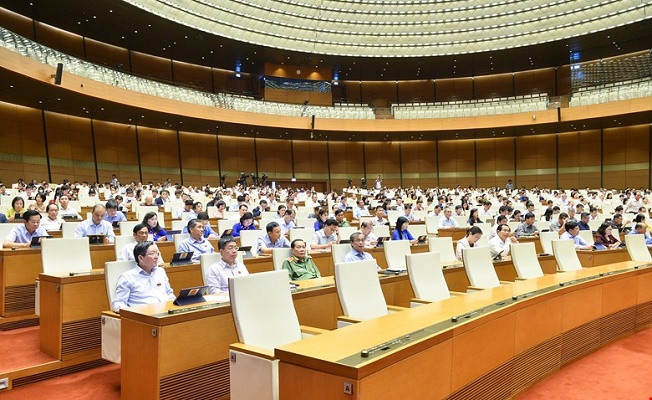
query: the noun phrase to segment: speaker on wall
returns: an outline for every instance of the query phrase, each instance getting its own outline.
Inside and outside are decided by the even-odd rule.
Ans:
[[[60,85],[62,80],[63,65],[62,63],[58,63],[54,82],[56,85]]]

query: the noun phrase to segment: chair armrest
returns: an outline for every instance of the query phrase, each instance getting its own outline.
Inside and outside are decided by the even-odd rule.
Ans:
[[[248,345],[241,343],[233,343],[229,345],[230,350],[239,352],[270,360],[275,360],[274,351],[275,350],[271,350],[252,345]]]
[[[353,318],[346,316],[338,316],[337,319],[338,322],[342,322],[348,324],[355,324],[360,322],[363,320]]]
[[[313,327],[301,325],[300,328],[302,333],[304,333],[312,335],[317,335],[329,332],[329,330]]]
[[[467,293],[454,291],[449,291],[450,295],[453,296],[459,296],[464,295]]]
[[[528,279],[520,277],[515,277],[515,281],[524,281]]]
[[[120,319],[120,314],[113,312],[115,311],[104,311],[102,312],[102,316],[105,316],[113,318]]]
[[[409,308],[397,306],[389,305],[387,305],[387,307],[388,311],[393,312],[398,312],[403,311],[409,309]]]
[[[429,304],[432,302],[430,301],[417,298],[413,298],[409,300],[411,301],[409,302],[424,304]]]
[[[484,288],[477,287],[471,286],[467,286],[467,291],[472,291],[470,292],[477,291],[481,291],[486,289]]]

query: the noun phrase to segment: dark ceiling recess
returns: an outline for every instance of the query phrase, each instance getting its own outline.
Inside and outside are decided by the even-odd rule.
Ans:
[[[235,41],[183,26],[139,9],[120,0],[105,0],[99,1],[77,0],[56,1],[50,0],[0,0],[0,6],[53,26],[110,44],[154,55],[233,71],[237,59],[242,60],[242,72],[259,74],[265,62],[282,63],[295,65],[337,68],[340,72],[340,80],[398,80],[442,78],[475,76],[527,70],[568,64],[570,52],[580,52],[584,61],[608,57],[652,48],[651,19],[601,32],[550,43],[506,50],[450,56],[395,59],[329,56],[276,49]]]

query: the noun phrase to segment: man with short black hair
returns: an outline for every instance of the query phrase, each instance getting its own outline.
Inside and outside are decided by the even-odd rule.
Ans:
[[[506,224],[500,224],[496,229],[497,235],[489,240],[490,252],[492,258],[501,258],[509,255],[510,251],[510,244],[515,243],[519,243],[513,235],[512,235],[510,227]]]
[[[59,216],[59,206],[55,203],[49,203],[46,207],[47,218],[41,220],[40,226],[47,231],[54,230],[61,230],[62,224],[64,221]]]
[[[158,266],[158,262],[160,258],[160,252],[154,243],[150,241],[136,243],[133,253],[137,266],[121,274],[117,282],[115,296],[112,302],[111,307],[113,311],[118,312],[123,308],[141,304],[153,304],[173,300],[175,297],[173,291],[170,286],[168,278],[164,269]]]
[[[592,250],[592,245],[588,244],[583,238],[579,236],[580,229],[577,223],[572,221],[567,221],[565,224],[566,233],[565,231],[560,237],[560,239],[568,239],[573,240],[575,249],[578,250]]]
[[[589,226],[590,214],[587,212],[582,212],[581,215],[580,221],[577,222],[578,226],[579,226],[580,230],[591,230],[591,227]]]
[[[40,225],[41,216],[39,212],[35,210],[28,210],[23,213],[24,224],[21,225],[17,224],[9,233],[6,237],[3,247],[8,248],[30,247],[32,238],[37,237],[47,236],[47,232]]]
[[[339,227],[350,227],[350,225],[346,220],[344,217],[345,210],[339,209],[335,211],[335,219],[337,222]]]
[[[277,222],[271,221],[273,222],[268,223],[266,227],[267,234],[259,238],[257,242],[257,249],[256,254],[271,254],[273,248],[286,248],[290,247],[290,243],[286,237],[282,233],[281,228]]]
[[[524,217],[524,221],[516,230],[514,234],[516,237],[527,236],[539,236],[539,231],[534,224],[535,220],[535,214],[527,212]]]
[[[307,246],[304,240],[300,239],[294,239],[291,244],[291,249],[292,255],[285,260],[282,265],[282,269],[288,271],[289,279],[294,281],[318,278],[321,276],[320,272],[312,258],[307,253]]]
[[[124,215],[121,211],[118,211],[118,203],[114,200],[107,201],[105,206],[106,212],[104,216],[104,220],[105,220],[112,224],[127,221],[126,217]]]
[[[192,262],[199,262],[202,254],[210,254],[214,253],[214,249],[211,243],[207,239],[203,237],[204,225],[199,219],[191,219],[187,225],[187,229],[190,236],[179,244],[179,252],[193,252]]]
[[[390,222],[384,217],[385,213],[385,212],[382,205],[377,205],[376,210],[375,217],[371,220],[374,226],[381,226],[386,225]]]
[[[138,223],[140,224],[135,225],[132,231],[135,241],[127,244],[123,247],[118,257],[118,261],[127,261],[134,260],[134,253],[133,253],[135,246],[139,243],[147,241],[148,237],[148,226],[142,223]],[[159,258],[158,263],[159,265],[164,263],[162,256],[161,256],[159,252]]]
[[[350,237],[350,242],[352,249],[344,258],[344,262],[350,262],[368,260],[374,260],[373,256],[369,253],[364,251],[365,244],[364,235],[360,232],[354,232]]]
[[[330,218],[325,221],[323,228],[318,231],[314,232],[313,239],[311,245],[311,249],[330,249],[333,244],[337,244],[340,240],[338,223],[334,218]]]
[[[223,294],[228,293],[229,283],[229,277],[249,275],[248,271],[246,267],[241,261],[237,259],[238,253],[238,246],[234,237],[230,236],[224,236],[219,239],[218,248],[222,258],[216,263],[212,264],[209,268],[209,274],[206,282],[210,294]]]

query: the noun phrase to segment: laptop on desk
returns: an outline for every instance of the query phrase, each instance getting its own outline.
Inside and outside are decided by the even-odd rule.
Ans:
[[[104,241],[105,235],[101,234],[97,234],[95,235],[87,235],[89,242],[90,245],[99,245],[104,244]]]
[[[48,236],[36,236],[31,238],[30,247],[31,248],[40,248],[41,246],[41,239],[46,238],[52,238],[52,236]]]
[[[178,306],[184,306],[192,304],[204,302],[206,301],[203,296],[208,293],[208,286],[199,286],[197,287],[185,288],[181,290],[179,294],[173,303]]]
[[[185,252],[175,253],[170,263],[171,266],[174,266],[187,265],[192,263],[192,257],[194,253],[195,252],[191,251],[189,252]]]

